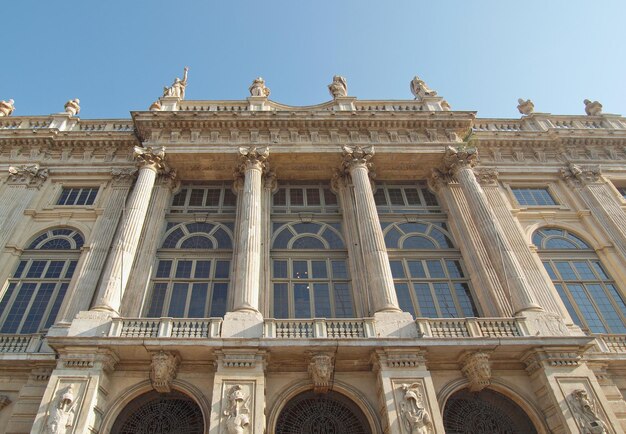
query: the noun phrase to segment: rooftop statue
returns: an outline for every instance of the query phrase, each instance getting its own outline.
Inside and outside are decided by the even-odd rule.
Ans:
[[[74,116],[80,113],[80,101],[77,97],[75,99],[67,101],[65,105],[64,106],[65,112],[69,114],[70,116]]]
[[[519,98],[518,100],[518,104],[517,108],[521,114],[526,115],[530,115],[534,110],[534,104],[530,99],[526,100]]]
[[[164,87],[163,97],[174,97],[184,99],[185,95],[185,89],[187,84],[188,72],[189,68],[185,66],[184,71],[183,79],[176,77],[173,83],[170,87]]]
[[[597,101],[593,101],[593,102],[587,99],[584,100],[586,114],[590,116],[597,116],[602,114],[602,104]]]
[[[348,93],[347,90],[347,80],[341,76],[336,75],[333,77],[333,81],[328,87],[330,93],[333,97],[333,99],[340,97],[346,97]]]
[[[259,77],[254,80],[249,88],[250,95],[254,97],[269,97],[270,93],[270,89],[265,86],[265,80],[261,77]]]
[[[3,101],[5,100],[0,101],[0,117],[6,116],[10,116],[13,112],[15,108],[14,105],[14,100],[12,99],[7,100],[9,101]]]
[[[426,97],[432,97],[437,96],[437,92],[431,89],[426,85],[424,81],[417,76],[416,75],[410,83],[410,88],[413,95],[414,95],[416,100],[420,100]]]

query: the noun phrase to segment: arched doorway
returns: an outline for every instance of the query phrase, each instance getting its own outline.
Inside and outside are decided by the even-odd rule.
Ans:
[[[355,403],[340,393],[334,392],[323,394],[316,394],[312,391],[307,391],[296,396],[287,403],[279,415],[276,425],[275,434],[372,434],[371,429],[363,412]]]
[[[446,434],[536,434],[537,431],[527,414],[514,402],[502,394],[486,388],[480,392],[471,392],[465,388],[453,394],[447,401],[444,409],[443,418]]]
[[[110,434],[204,434],[204,422],[202,412],[200,408],[193,399],[179,392],[174,392],[163,394],[151,391],[136,398],[127,405],[119,415],[112,429]]]

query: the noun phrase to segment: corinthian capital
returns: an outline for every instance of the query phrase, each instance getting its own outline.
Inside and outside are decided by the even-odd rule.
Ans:
[[[601,175],[601,170],[598,165],[586,166],[580,166],[573,163],[569,163],[568,167],[561,169],[561,177],[567,182],[576,186],[580,186],[589,183],[598,182]]]
[[[342,165],[344,169],[348,170],[354,167],[359,166],[364,166],[369,169],[372,167],[372,164],[368,161],[371,160],[375,154],[374,147],[368,147],[364,148],[360,146],[350,146],[346,145],[342,147],[342,152],[343,160]]]
[[[28,165],[12,166],[9,167],[9,177],[7,181],[9,184],[26,185],[29,187],[35,187],[39,188],[48,177],[48,169],[44,169],[40,168],[39,164],[26,164]]]
[[[482,168],[480,169],[475,169],[476,177],[478,182],[483,185],[497,185],[499,173],[496,169],[490,168]]]
[[[239,147],[239,161],[238,170],[243,173],[247,168],[258,167],[263,170],[266,170],[268,167],[267,160],[270,154],[269,147],[262,148],[260,149],[254,146],[249,148],[245,147]]]
[[[477,149],[468,147],[459,149],[449,146],[448,146],[444,155],[443,160],[444,171],[454,175],[459,169],[467,167],[472,167],[476,164],[478,155],[477,153]]]
[[[134,149],[134,157],[139,167],[149,167],[159,172],[165,169],[165,165],[164,161],[165,159],[165,148],[163,147],[154,148],[150,147],[145,148],[137,146]]]

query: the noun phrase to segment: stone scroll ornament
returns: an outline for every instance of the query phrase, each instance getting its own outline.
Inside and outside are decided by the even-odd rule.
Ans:
[[[227,394],[227,409],[222,413],[226,416],[225,425],[229,434],[243,434],[250,424],[250,412],[248,406],[247,407],[250,397],[245,394],[241,385],[236,385],[231,387]]]
[[[157,353],[153,354],[152,358],[150,378],[154,389],[160,393],[169,393],[171,390],[171,385],[176,376],[180,359],[178,355],[171,352],[160,351]]]
[[[330,388],[334,369],[332,356],[328,354],[317,354],[312,357],[308,369],[312,381],[314,386],[314,392],[322,394],[328,392]]]
[[[421,390],[421,385],[418,383],[402,384],[401,387],[403,394],[403,398],[400,407],[401,416],[403,425],[409,434],[428,434],[432,433],[432,422],[429,413],[425,407]]]
[[[572,392],[568,398],[570,402],[570,406],[579,425],[582,429],[581,434],[607,434],[608,432],[606,425],[600,418],[594,402],[585,389],[577,389]]]
[[[73,385],[70,385],[61,392],[59,398],[51,404],[52,408],[49,412],[45,432],[47,434],[59,434],[66,433],[68,429],[73,426],[74,422],[76,407],[77,402],[74,395]]]

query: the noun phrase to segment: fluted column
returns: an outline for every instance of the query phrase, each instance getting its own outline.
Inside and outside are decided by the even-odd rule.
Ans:
[[[138,317],[141,313],[141,309],[146,297],[150,292],[149,290],[155,262],[156,253],[162,240],[163,230],[167,223],[165,217],[174,192],[180,186],[175,173],[172,169],[158,177],[148,209],[134,264],[123,299],[121,314],[125,317]]]
[[[241,148],[241,152],[239,170],[244,174],[244,183],[242,193],[241,205],[238,210],[239,218],[238,223],[240,232],[239,236],[236,259],[236,271],[233,302],[233,310],[259,312],[259,291],[261,256],[261,239],[262,235],[261,216],[262,177],[269,151],[268,147],[259,152],[256,148]]]
[[[475,220],[477,229],[480,233],[491,261],[494,265],[501,281],[510,294],[515,314],[528,310],[542,310],[536,301],[531,287],[525,277],[521,265],[516,257],[494,212],[490,205],[484,192],[477,180],[472,168],[476,161],[477,155],[475,149],[457,150],[448,146],[444,159],[444,172],[457,178],[467,200],[472,216]]]
[[[164,169],[165,148],[156,149],[135,147],[135,155],[139,168],[137,181],[127,202],[119,228],[117,232],[113,247],[108,258],[95,303],[91,310],[101,311],[119,315],[121,302],[133,264],[156,177],[159,172]]]
[[[84,259],[81,266],[77,269],[71,286],[68,290],[68,294],[61,309],[62,322],[67,323],[71,322],[80,311],[88,310],[97,287],[98,279],[102,271],[121,213],[131,185],[137,171],[134,167],[129,169],[113,169],[111,185],[106,202],[103,205],[103,212],[96,221],[90,238],[92,242],[89,249],[84,252]]]
[[[621,256],[626,262],[626,214],[622,209],[614,193],[601,175],[601,171],[599,166],[581,166],[574,164],[569,164],[569,166],[561,171],[563,177],[568,184],[573,188],[579,191],[581,197],[593,216],[598,222],[600,226],[606,233]]]
[[[355,202],[355,207],[366,273],[373,303],[374,312],[395,312],[400,311],[386,248],[369,177],[369,171],[372,164],[368,162],[374,155],[373,149],[364,149],[358,146],[352,147],[344,146],[343,151],[343,167],[350,175],[354,186]]]
[[[262,312],[270,313],[271,307],[271,260],[270,256],[272,232],[271,227],[271,220],[272,198],[278,187],[276,175],[273,171],[269,171],[265,176],[263,182],[263,190],[261,211],[262,215],[261,217],[262,227],[261,233],[262,237],[261,246],[261,255],[260,282],[261,300],[263,300],[263,304],[261,307]]]

